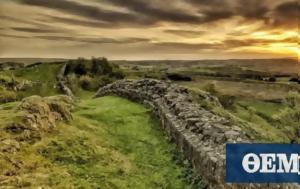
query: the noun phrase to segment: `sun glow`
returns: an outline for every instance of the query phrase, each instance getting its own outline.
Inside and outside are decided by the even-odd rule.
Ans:
[[[276,32],[270,31],[271,32],[266,31],[262,31],[260,32],[255,32],[250,35],[252,38],[256,39],[260,39],[277,40],[283,40],[288,39],[295,38],[295,43],[298,36],[298,33],[293,31],[280,31]]]

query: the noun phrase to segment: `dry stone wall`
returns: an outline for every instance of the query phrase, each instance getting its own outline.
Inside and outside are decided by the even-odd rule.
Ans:
[[[167,134],[177,145],[179,149],[192,164],[194,167],[209,184],[209,188],[214,189],[246,189],[259,188],[263,189],[270,188],[297,188],[296,186],[264,185],[230,185],[225,183],[225,143],[247,142],[251,142],[244,132],[237,126],[232,125],[228,120],[202,108],[199,104],[193,102],[193,99],[186,88],[180,87],[174,84],[152,79],[143,79],[141,80],[121,80],[99,89],[94,97],[100,97],[113,94],[150,106],[155,114],[161,119],[162,126]]]
[[[75,99],[75,96],[70,88],[65,84],[65,80],[64,75],[66,68],[67,64],[64,64],[60,70],[56,77],[57,83],[58,88],[66,95],[72,98],[73,99]]]

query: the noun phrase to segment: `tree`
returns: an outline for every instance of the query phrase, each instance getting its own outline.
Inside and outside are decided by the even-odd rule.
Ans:
[[[91,74],[92,73],[101,75],[110,74],[113,72],[113,68],[111,64],[110,64],[106,58],[92,58]]]
[[[111,64],[110,64],[106,58],[102,58],[101,63],[101,64],[103,71],[104,74],[109,74],[113,72],[113,68]]]
[[[91,69],[91,73],[96,74],[102,74],[103,71],[101,67],[99,59],[93,57],[91,61],[92,63]]]
[[[88,72],[86,72],[86,68],[85,65],[80,63],[81,64],[77,64],[74,69],[74,73],[80,75],[84,75]]]

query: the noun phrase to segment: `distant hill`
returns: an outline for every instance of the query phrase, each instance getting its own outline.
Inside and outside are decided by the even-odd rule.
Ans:
[[[261,71],[266,72],[270,72],[274,73],[274,72],[291,74],[300,73],[300,63],[298,63],[297,59],[291,59],[288,58],[284,59],[240,59],[218,60],[159,60],[131,61],[122,60],[118,61],[112,61],[121,65],[131,65],[152,66],[154,65],[159,66],[182,67],[206,67],[229,66],[239,66],[253,70]]]
[[[40,62],[45,63],[58,62],[67,60],[68,59],[58,58],[0,58],[0,64],[3,63],[12,62],[17,63],[21,63],[27,65]]]
[[[253,70],[261,71],[265,72],[294,74],[300,73],[300,63],[298,63],[297,59],[285,58],[287,59],[239,59],[217,60],[146,60],[136,61],[124,60],[120,60],[110,61],[122,65],[130,65],[153,66],[161,66],[182,67],[202,67],[228,66],[230,65],[239,66]],[[9,62],[20,63],[27,65],[40,62],[45,63],[49,63],[65,61],[69,59],[57,58],[0,58],[0,64]]]

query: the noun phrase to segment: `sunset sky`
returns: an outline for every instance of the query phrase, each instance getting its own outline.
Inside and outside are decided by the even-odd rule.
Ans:
[[[66,58],[100,56],[105,56],[111,59],[218,59],[241,58],[262,58],[295,57],[300,54],[298,47],[299,4],[292,0],[0,0],[0,57],[39,57]]]

